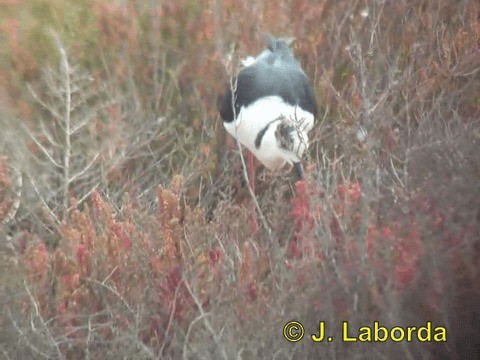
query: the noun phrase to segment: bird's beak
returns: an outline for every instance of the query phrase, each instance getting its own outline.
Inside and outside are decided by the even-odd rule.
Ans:
[[[303,170],[301,162],[296,162],[294,163],[293,164],[293,168],[294,166],[295,173],[299,180],[303,179]]]

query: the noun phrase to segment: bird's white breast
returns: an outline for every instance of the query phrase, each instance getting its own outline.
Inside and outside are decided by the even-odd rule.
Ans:
[[[226,130],[242,144],[248,148],[266,167],[272,170],[277,170],[284,166],[286,162],[290,163],[299,161],[305,149],[308,149],[308,132],[312,129],[314,121],[314,115],[302,109],[298,106],[294,106],[284,102],[279,96],[270,96],[259,99],[247,106],[242,108],[234,121],[224,123]],[[305,144],[295,152],[289,151],[279,147],[275,137],[276,121],[283,117],[287,121],[291,122],[298,131],[300,136],[305,140]],[[255,141],[260,131],[266,127],[270,123],[271,123],[264,135],[262,141],[261,146],[257,149],[255,145]]]

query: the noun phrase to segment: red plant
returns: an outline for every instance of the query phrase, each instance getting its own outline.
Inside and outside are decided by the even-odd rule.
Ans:
[[[214,266],[220,262],[221,258],[221,250],[219,249],[214,249],[209,251],[209,255],[210,263],[213,267]]]
[[[176,194],[179,190],[179,184],[172,182],[171,190],[159,187],[158,193],[159,215],[154,219],[156,226],[149,228],[161,230],[151,234],[144,231],[146,224],[139,226],[133,219],[132,205],[127,198],[125,205],[124,219],[119,219],[98,192],[93,192],[91,196],[92,211],[85,205],[83,212],[75,209],[59,228],[61,237],[59,245],[53,252],[48,251],[44,245],[38,242],[28,244],[23,256],[23,263],[29,275],[29,285],[38,290],[37,299],[41,309],[47,310],[49,303],[53,301],[56,305],[51,311],[64,318],[64,326],[72,326],[82,321],[81,313],[90,313],[105,310],[105,296],[111,302],[118,298],[130,306],[134,307],[144,300],[140,294],[147,288],[152,292],[152,301],[156,303],[160,314],[160,327],[153,324],[147,337],[151,341],[164,335],[159,329],[166,326],[171,316],[179,323],[186,320],[195,303],[184,284],[183,275],[183,261],[178,249],[183,233],[180,222],[179,200]],[[218,266],[221,258],[221,251],[216,249],[205,251],[212,267],[195,273],[195,281],[202,288],[219,275],[218,271],[213,271],[213,267]],[[137,252],[148,254],[150,260],[147,264],[136,260]],[[57,290],[49,293],[43,290],[54,283]],[[122,317],[118,320],[120,325],[134,320]],[[104,295],[102,288],[111,289]],[[199,293],[199,298],[202,303],[203,293]],[[105,336],[112,335],[108,331]]]

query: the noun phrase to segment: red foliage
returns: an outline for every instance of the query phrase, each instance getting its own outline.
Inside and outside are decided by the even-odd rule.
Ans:
[[[300,180],[295,183],[296,192],[294,196],[291,200],[291,208],[290,213],[293,219],[294,229],[294,236],[288,245],[288,255],[294,258],[299,258],[305,255],[314,255],[321,257],[321,252],[318,246],[318,242],[315,241],[314,230],[315,223],[319,221],[322,212],[320,204],[317,200],[324,194],[305,180]]]
[[[393,275],[394,282],[399,289],[411,284],[415,279],[418,264],[423,255],[423,246],[418,233],[418,225],[412,221],[402,228],[397,223],[377,229],[373,224],[368,226],[364,242],[366,254],[377,278],[387,280],[384,276],[389,266],[385,261],[385,254],[393,252]],[[360,250],[351,236],[345,237],[341,229],[340,222],[347,224],[345,217],[348,212],[353,220],[356,216],[354,207],[361,199],[361,188],[359,183],[355,182],[348,184],[338,184],[337,189],[338,198],[332,205],[339,212],[330,215],[330,232],[336,240],[336,244],[343,257],[342,264],[351,270],[343,271],[347,274],[353,271],[353,267],[359,265]],[[305,228],[311,228],[315,222],[319,213],[318,206],[312,208],[312,204],[317,202],[318,198],[313,197],[314,191],[307,189],[307,183],[299,180],[296,184],[296,193],[292,200],[292,208],[291,213],[295,226],[295,233],[294,240],[289,243],[288,248],[291,257],[298,258],[314,253],[319,254],[319,250],[313,252],[311,246],[305,244],[308,239],[304,232]],[[433,223],[438,223],[436,217]],[[355,225],[355,221],[349,225]]]
[[[296,192],[294,196],[291,201],[291,214],[294,220],[294,224],[296,231],[301,231],[305,224],[308,224],[308,226],[312,226],[314,220],[310,208],[310,204],[309,200],[311,195],[312,195],[312,191],[308,189],[308,184],[306,180],[300,180],[295,183]]]
[[[157,225],[152,227],[144,223],[139,226],[132,218],[131,204],[125,203],[124,219],[120,220],[98,192],[93,192],[91,196],[92,212],[86,205],[83,211],[74,210],[60,228],[61,240],[58,248],[50,253],[42,243],[38,242],[28,244],[23,255],[23,264],[29,275],[29,282],[36,292],[35,296],[42,310],[51,312],[47,316],[62,316],[62,322],[64,327],[77,326],[82,322],[81,313],[93,313],[105,310],[105,299],[113,303],[118,300],[134,308],[146,300],[141,294],[147,289],[151,292],[149,298],[155,305],[160,316],[148,317],[149,330],[143,333],[144,339],[158,344],[171,317],[179,323],[187,320],[195,306],[195,302],[184,283],[184,269],[183,260],[178,250],[183,233],[183,229],[179,219],[180,213],[177,194],[180,188],[178,181],[173,181],[170,189],[159,187],[158,192],[159,215],[153,220]],[[197,287],[199,301],[208,305],[206,290],[210,283],[219,279],[220,273],[218,268],[222,255],[221,249],[204,250],[204,258],[208,259],[209,266],[201,268],[194,273],[194,279],[190,279]],[[119,316],[117,320],[105,319],[106,323],[114,321],[114,325],[123,326],[135,320],[128,316]],[[139,254],[148,255],[149,261],[145,263],[136,259]],[[53,283],[58,291],[52,292],[44,291]],[[249,298],[253,298],[254,290],[248,287]],[[145,233],[145,228],[151,228],[154,233]],[[47,307],[50,302],[56,303],[53,309]],[[105,332],[104,336],[110,337],[112,332]],[[105,295],[105,289],[110,289]],[[135,246],[132,239],[136,239]]]
[[[417,224],[411,222],[408,227],[408,233],[406,237],[400,237],[396,242],[394,265],[394,273],[397,286],[402,287],[411,284],[415,277],[417,271],[417,265],[419,260],[423,254],[423,246],[418,234]]]
[[[214,266],[220,262],[221,258],[221,250],[219,249],[214,249],[209,251],[209,257],[210,263],[213,267]]]
[[[246,292],[248,300],[253,302],[253,301],[257,300],[258,295],[257,292],[257,287],[255,283],[253,282],[252,282],[248,284],[247,288],[247,292]]]
[[[33,281],[44,278],[47,274],[49,267],[49,255],[44,244],[42,243],[37,243],[30,246],[26,252],[25,251],[25,256],[28,260],[29,264],[29,272],[31,277]]]

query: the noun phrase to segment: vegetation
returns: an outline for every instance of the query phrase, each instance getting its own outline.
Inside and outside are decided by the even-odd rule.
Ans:
[[[193,1],[7,0],[0,1],[0,221],[0,355],[7,359],[316,359],[475,359],[480,357],[480,263],[480,8],[476,0],[435,0],[359,1],[337,0]],[[294,183],[288,169],[274,175],[256,163],[255,198],[251,198],[236,144],[225,134],[216,109],[218,98],[243,57],[263,49],[262,32],[296,37],[295,53],[312,82],[321,109],[311,139],[305,180]],[[385,328],[416,326],[446,327],[447,342],[428,341],[342,342],[342,324],[347,320],[351,338],[376,321]],[[292,344],[282,336],[285,323],[296,319],[306,328],[304,338]],[[309,335],[318,333],[321,320],[334,341],[315,343]]]

